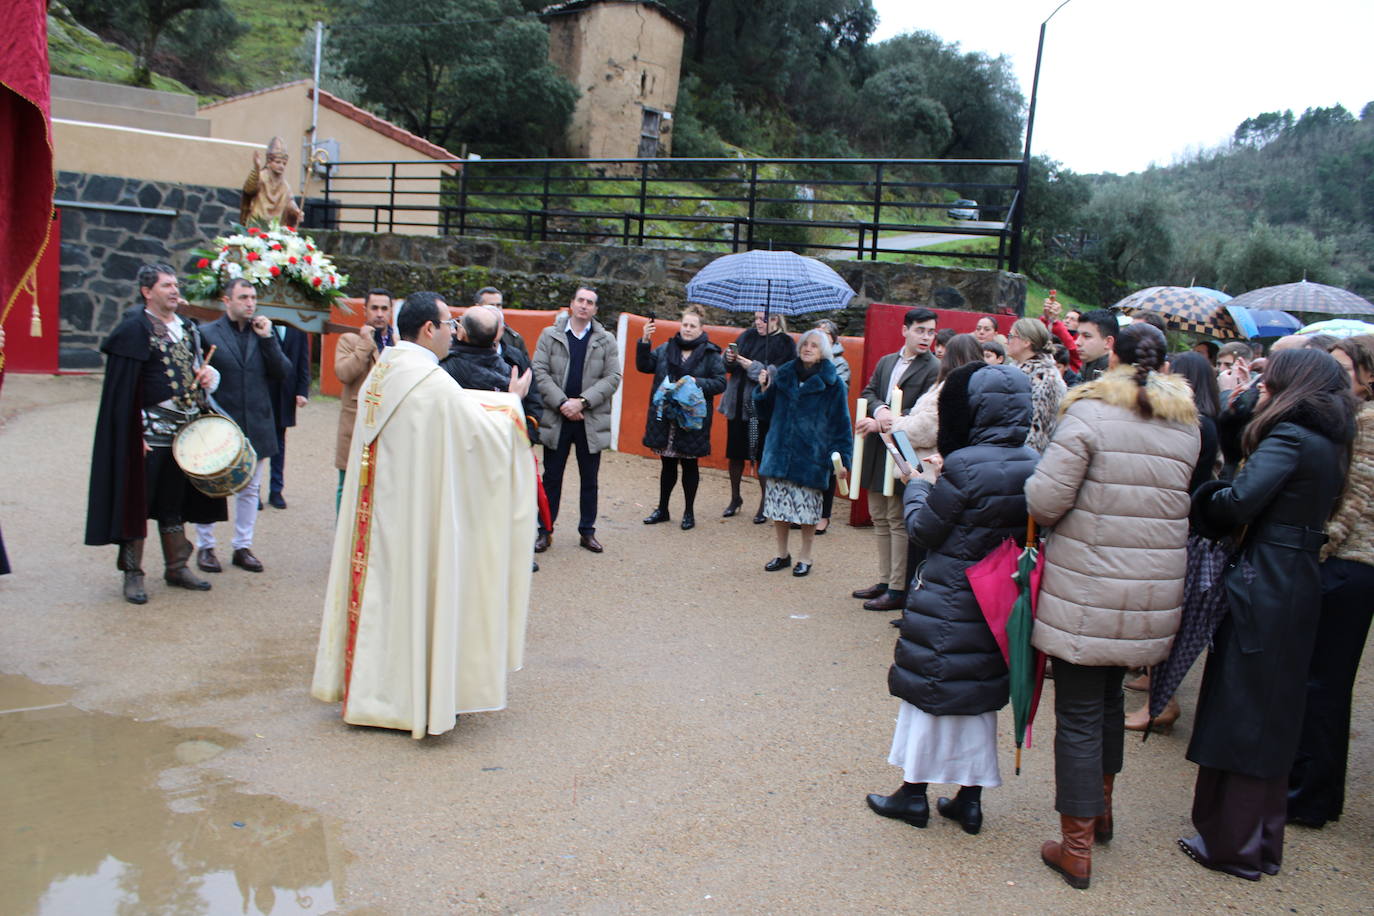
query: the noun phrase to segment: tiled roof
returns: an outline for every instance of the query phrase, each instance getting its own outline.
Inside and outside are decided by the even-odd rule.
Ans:
[[[542,8],[538,15],[542,19],[575,13],[589,8],[607,0],[568,0]],[[691,24],[683,17],[656,0],[610,0],[610,2],[631,2],[654,9],[672,22],[678,25],[685,31],[692,31]]]
[[[438,160],[458,160],[457,156],[442,147],[432,143],[394,124],[344,100],[324,90],[319,90],[319,104],[376,132],[431,158]],[[310,99],[314,91],[308,78],[246,93],[202,106],[201,111],[250,98],[283,89],[299,86],[307,87],[306,96]]]

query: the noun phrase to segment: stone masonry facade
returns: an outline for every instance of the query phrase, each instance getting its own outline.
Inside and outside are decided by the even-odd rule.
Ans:
[[[350,278],[346,293],[359,297],[372,287],[386,287],[399,296],[418,289],[438,290],[454,305],[467,305],[476,290],[489,285],[504,290],[508,308],[549,309],[566,306],[579,282],[597,287],[600,297],[599,319],[609,327],[623,310],[674,318],[685,301],[686,282],[721,252],[544,242],[522,242],[480,237],[429,237],[313,230],[315,240]],[[100,369],[99,344],[136,299],[135,276],[141,264],[162,260],[185,274],[193,268],[194,251],[226,232],[237,218],[239,190],[183,185],[60,171],[55,198],[90,204],[174,211],[174,215],[68,207],[62,213],[60,318],[62,338],[60,361],[63,370]],[[827,262],[858,292],[848,308],[836,313],[808,315],[807,324],[830,316],[846,334],[862,335],[866,306],[875,302],[1018,314],[1024,305],[1026,278],[1007,272],[898,263],[836,260]],[[707,310],[710,323],[745,325],[748,317]]]
[[[385,234],[325,231],[314,233],[316,241],[350,277],[349,294],[360,295],[371,287],[384,287],[399,295],[411,290],[430,289],[445,295],[451,305],[467,305],[475,291],[490,284],[503,290],[508,308],[548,309],[566,306],[579,282],[596,287],[600,296],[599,320],[610,327],[623,310],[675,318],[685,301],[686,283],[705,265],[723,254],[719,252],[543,242],[521,242],[479,237],[431,238]],[[926,266],[898,263],[825,260],[858,293],[845,310],[808,316],[808,325],[827,316],[835,320],[845,334],[862,335],[866,306],[875,302],[930,306],[934,308],[1020,314],[1024,306],[1027,280],[1021,275],[1000,271]],[[743,326],[749,318],[708,309],[709,323]]]
[[[238,217],[239,192],[235,189],[179,185],[126,178],[60,171],[54,197],[96,206],[107,205],[176,211],[174,216],[72,207],[62,207],[60,324],[61,330],[60,366],[64,370],[100,369],[99,344],[117,323],[120,315],[137,301],[136,273],[140,265],[161,260],[181,271],[188,271],[194,262],[192,252],[225,233]]]

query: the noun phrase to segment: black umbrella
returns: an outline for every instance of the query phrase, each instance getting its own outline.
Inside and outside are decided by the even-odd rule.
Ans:
[[[1166,660],[1150,670],[1149,725],[1161,713],[1204,648],[1208,646],[1215,631],[1229,609],[1225,578],[1233,552],[1228,543],[1210,540],[1195,534],[1189,536],[1187,544],[1187,566],[1180,626]],[[1146,739],[1151,728],[1147,724]]]

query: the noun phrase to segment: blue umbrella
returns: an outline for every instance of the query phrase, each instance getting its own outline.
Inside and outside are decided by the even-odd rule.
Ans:
[[[1227,309],[1243,333],[1252,338],[1278,337],[1293,334],[1302,326],[1301,320],[1285,311],[1274,309],[1254,309],[1228,304]]]
[[[1352,319],[1329,319],[1310,324],[1296,331],[1300,334],[1321,334],[1344,338],[1353,336],[1374,334],[1374,324]]]
[[[729,311],[779,313],[789,316],[810,312],[839,310],[846,306],[856,294],[833,269],[815,259],[801,256],[789,251],[767,251],[755,250],[720,257],[700,270],[687,286],[687,297],[691,301]]]
[[[1257,337],[1277,337],[1295,334],[1302,325],[1302,321],[1290,313],[1277,309],[1245,309],[1249,314],[1258,328]]]

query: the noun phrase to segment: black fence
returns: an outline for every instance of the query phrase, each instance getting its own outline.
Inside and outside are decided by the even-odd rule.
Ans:
[[[949,236],[954,241],[996,239],[982,244],[945,246],[928,254],[1016,269],[1020,250],[1017,211],[1025,194],[1021,160],[724,159],[473,159],[469,160],[345,161],[325,165],[324,197],[309,214],[317,225],[367,231],[430,231],[441,234],[735,251],[771,247],[860,259],[915,253],[935,242],[929,235]]]

